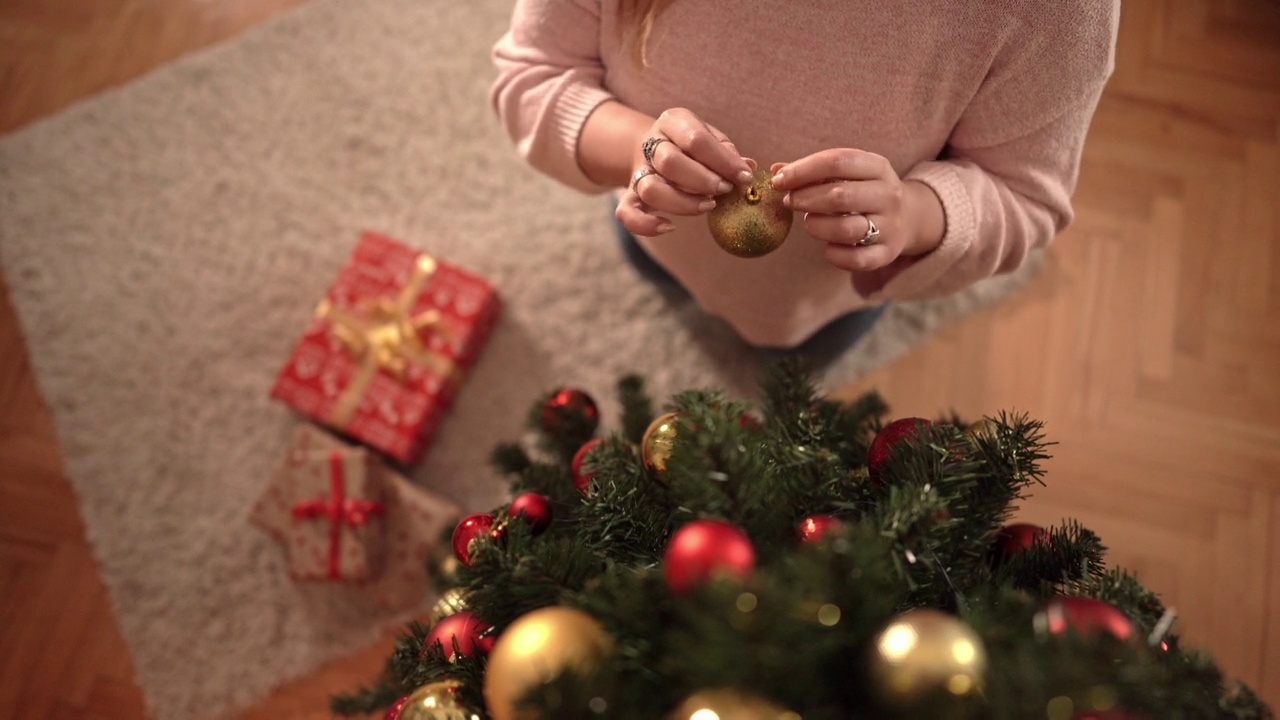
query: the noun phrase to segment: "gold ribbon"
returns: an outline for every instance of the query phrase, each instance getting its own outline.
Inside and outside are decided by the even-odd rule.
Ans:
[[[335,427],[344,428],[353,418],[360,401],[373,378],[380,370],[401,381],[405,383],[410,366],[421,367],[439,376],[452,385],[461,380],[461,372],[454,360],[440,353],[427,349],[419,335],[427,329],[444,333],[450,332],[438,310],[432,309],[413,315],[410,310],[437,267],[435,260],[426,256],[418,256],[410,279],[396,298],[382,297],[361,301],[359,314],[334,306],[325,298],[317,308],[316,315],[332,323],[332,332],[360,365],[355,376],[334,405],[329,420]]]

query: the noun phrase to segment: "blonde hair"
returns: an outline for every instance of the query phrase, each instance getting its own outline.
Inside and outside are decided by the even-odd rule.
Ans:
[[[624,36],[624,41],[629,37],[631,44],[632,59],[642,67],[648,67],[647,47],[655,21],[675,0],[619,0],[619,32]]]

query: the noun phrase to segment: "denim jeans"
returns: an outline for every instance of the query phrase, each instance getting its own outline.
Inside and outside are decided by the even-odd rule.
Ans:
[[[873,327],[887,309],[888,305],[880,305],[852,312],[830,322],[798,346],[790,349],[770,348],[756,348],[767,360],[776,361],[791,355],[803,355],[818,365],[822,365],[838,357],[851,348]],[[665,292],[688,296],[687,291],[640,247],[633,235],[615,219],[613,223],[623,255],[639,274]]]

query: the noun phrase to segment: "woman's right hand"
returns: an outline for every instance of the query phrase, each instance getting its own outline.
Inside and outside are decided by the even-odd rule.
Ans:
[[[714,197],[731,191],[735,184],[745,185],[752,181],[752,169],[724,134],[685,108],[665,110],[636,145],[631,162],[631,183],[620,199],[616,212],[617,220],[635,236],[656,236],[668,232],[674,228],[664,215],[694,216],[706,213],[715,207]],[[652,148],[651,162],[643,156],[644,142],[651,138],[660,139]]]

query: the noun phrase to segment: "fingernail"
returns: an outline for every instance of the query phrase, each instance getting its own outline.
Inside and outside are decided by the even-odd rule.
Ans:
[[[777,172],[779,173],[774,174],[771,180],[772,185],[776,186],[780,184],[784,181],[784,175],[782,171]]]
[[[659,224],[656,231],[660,234],[665,234],[670,232],[674,230],[674,225],[668,222],[664,222]]]
[[[754,177],[748,170],[743,170],[738,173],[736,177],[739,183],[739,184],[746,185],[753,183]]]
[[[784,206],[789,208],[791,207],[792,199],[790,193],[786,193],[783,198],[783,202]]]
[[[733,189],[733,185],[727,181],[721,180],[718,185],[716,190],[716,194],[724,194],[729,192]]]
[[[712,200],[705,200],[699,204],[698,208],[700,212],[708,212],[716,207],[716,201]]]

